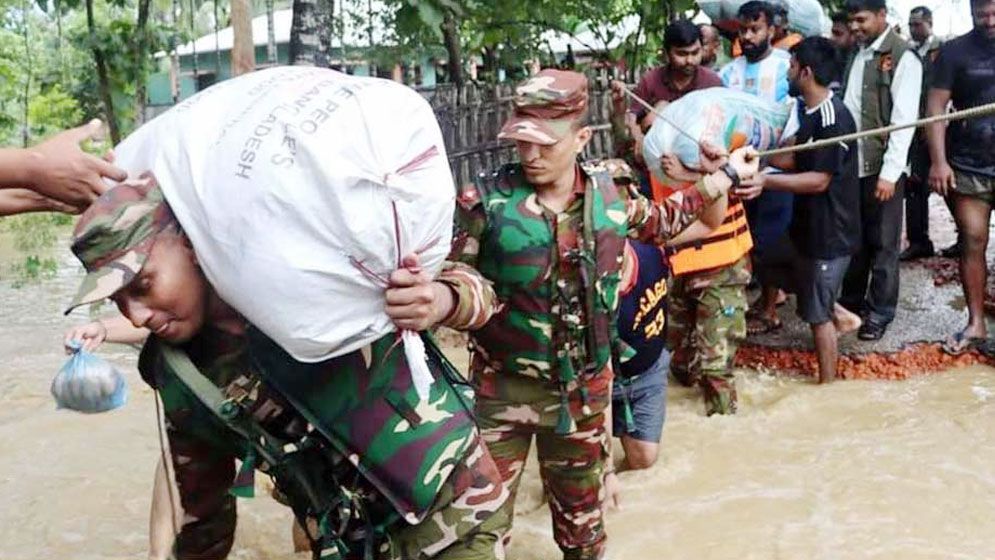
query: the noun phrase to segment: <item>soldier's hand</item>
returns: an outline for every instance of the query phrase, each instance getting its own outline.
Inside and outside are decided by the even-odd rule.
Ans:
[[[621,484],[615,472],[610,472],[604,475],[603,483],[604,499],[602,503],[603,509],[621,511],[622,507],[621,500]]]
[[[89,352],[93,352],[106,340],[108,333],[106,326],[103,322],[98,320],[83,325],[79,325],[71,328],[65,333],[63,343],[67,354],[71,354],[73,350],[71,345],[74,341],[81,345],[81,349]]]
[[[31,188],[40,194],[83,210],[97,197],[109,188],[104,182],[104,178],[120,182],[127,177],[127,173],[110,162],[107,156],[103,159],[84,152],[79,145],[84,141],[93,138],[99,134],[101,125],[99,120],[94,120],[86,125],[65,131],[30,149],[26,163]]]
[[[688,169],[679,159],[675,154],[664,154],[661,158],[661,166],[667,176],[673,180],[685,182],[695,182],[701,178],[701,174]]]
[[[386,302],[385,311],[399,329],[405,330],[422,331],[432,327],[447,317],[452,309],[454,304],[452,292],[447,285],[434,281],[430,275],[421,269],[418,255],[409,255],[402,260],[402,267],[391,274],[385,296]]]

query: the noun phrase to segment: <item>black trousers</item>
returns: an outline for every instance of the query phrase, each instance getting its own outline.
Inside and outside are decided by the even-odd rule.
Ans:
[[[904,178],[897,183],[894,196],[886,202],[880,202],[874,197],[878,176],[873,176],[861,179],[861,245],[858,252],[853,258],[844,280],[840,303],[855,313],[864,315],[867,321],[882,325],[889,325],[894,318],[899,294],[899,257],[903,222]]]
[[[917,177],[907,180],[905,197],[906,233],[911,247],[933,247],[929,234],[929,198],[931,190],[926,180]]]

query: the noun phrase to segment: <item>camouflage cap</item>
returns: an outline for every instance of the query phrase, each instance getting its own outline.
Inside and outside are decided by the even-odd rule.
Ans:
[[[108,298],[133,280],[144,265],[157,233],[174,223],[175,219],[153,177],[144,173],[139,179],[125,182],[104,193],[83,213],[74,230],[71,249],[88,272],[66,314],[76,307]]]
[[[567,135],[576,121],[584,115],[588,105],[588,81],[585,75],[576,72],[547,69],[540,72],[517,87],[514,101],[515,113],[504,125],[498,135],[499,139],[519,140],[542,145],[551,145],[556,143]]]

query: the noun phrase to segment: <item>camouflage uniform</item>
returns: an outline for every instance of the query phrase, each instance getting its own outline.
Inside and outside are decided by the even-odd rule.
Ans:
[[[185,515],[174,551],[175,557],[203,560],[226,558],[233,542],[236,519],[234,495],[251,495],[253,468],[269,474],[309,534],[315,557],[335,550],[342,558],[415,559],[503,559],[501,536],[508,493],[473,421],[469,393],[458,388],[455,374],[431,340],[425,339],[433,381],[426,401],[417,396],[405,356],[391,333],[359,351],[314,364],[301,364],[249,325],[245,333],[226,333],[207,325],[178,351],[152,336],[143,350],[139,366],[144,379],[161,393],[172,455],[171,465]],[[101,300],[129,283],[142,268],[156,234],[174,221],[157,188],[123,186],[108,191],[84,214],[77,227],[73,249],[89,272],[74,305]],[[184,378],[170,356],[185,355],[191,370],[224,398],[221,414],[207,404],[203,391]],[[268,446],[282,454],[261,454],[259,442],[238,429],[247,423],[260,428]],[[242,470],[236,476],[235,459],[241,460]]]
[[[660,244],[693,222],[707,200],[702,185],[676,193],[659,207],[642,197],[622,199],[607,170],[589,167],[577,168],[574,200],[559,214],[542,206],[519,165],[514,164],[461,189],[457,214],[457,235],[450,258],[453,262],[439,277],[458,297],[452,317],[471,329],[471,375],[477,395],[476,411],[482,434],[513,498],[505,505],[510,519],[520,478],[533,437],[537,442],[540,471],[552,514],[554,537],[567,559],[601,558],[606,540],[601,508],[602,480],[609,448],[604,411],[610,399],[612,346],[618,341],[615,329],[620,266],[625,234]],[[545,70],[517,89],[515,114],[498,137],[548,145],[561,139],[587,107],[587,80],[581,74]],[[479,271],[486,281],[474,276],[471,269]]]
[[[730,414],[736,411],[737,397],[733,373],[733,363],[738,345],[746,336],[746,312],[748,307],[746,289],[751,277],[750,261],[748,254],[732,265],[713,271],[683,275],[674,279],[670,294],[668,324],[668,345],[671,350],[671,371],[676,379],[686,386],[699,385],[703,393],[707,414]]]

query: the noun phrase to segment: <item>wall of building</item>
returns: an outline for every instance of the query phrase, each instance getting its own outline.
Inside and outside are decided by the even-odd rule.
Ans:
[[[193,71],[193,55],[180,56],[179,91],[179,99],[182,100],[213,84],[231,78],[231,65],[230,50],[220,51],[220,71],[216,51],[197,52],[197,76]],[[149,77],[148,84],[148,106],[168,106],[173,104],[169,66],[169,57],[160,59],[160,70]],[[436,85],[438,76],[434,60],[426,55],[415,66],[416,70],[408,71],[408,78],[417,75],[421,82],[410,84],[428,87]],[[255,53],[257,69],[269,66],[267,59],[267,46],[256,46]],[[359,76],[369,76],[369,65],[364,63],[347,66],[346,72]],[[289,60],[289,44],[277,44],[277,64],[287,64]],[[379,73],[387,78],[398,77],[396,72],[386,69]],[[333,52],[333,57],[340,54]]]

